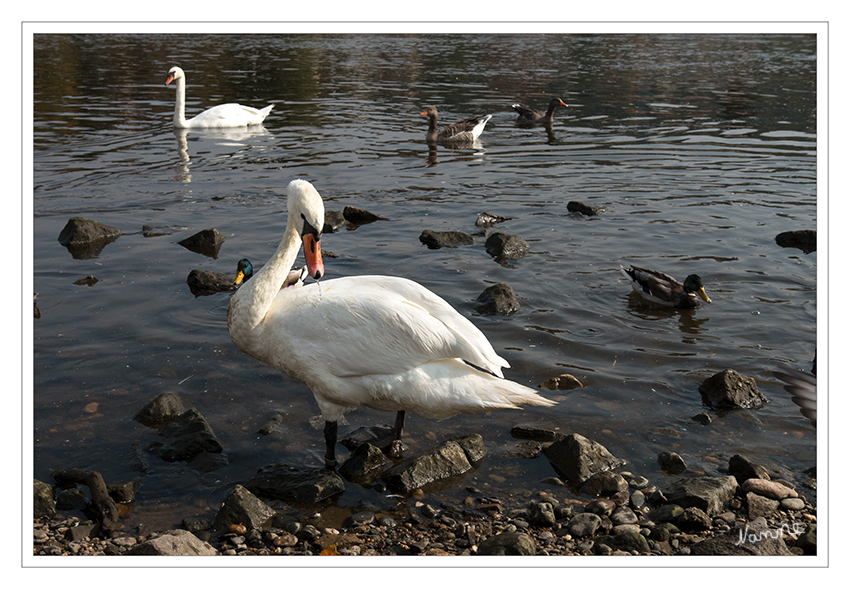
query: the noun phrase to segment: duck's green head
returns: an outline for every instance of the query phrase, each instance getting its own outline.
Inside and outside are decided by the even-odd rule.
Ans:
[[[248,259],[244,258],[237,263],[237,275],[234,284],[238,285],[249,280],[253,275],[253,267],[251,263]]]
[[[712,303],[705,291],[702,279],[697,274],[690,274],[685,280],[683,284],[685,293],[695,293],[703,300],[708,303]]]

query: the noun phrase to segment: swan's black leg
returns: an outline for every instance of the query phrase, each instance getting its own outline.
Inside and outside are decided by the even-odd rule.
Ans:
[[[332,422],[326,421],[324,428],[324,435],[327,449],[325,459],[325,464],[326,468],[333,470],[337,465],[335,454],[335,447],[337,440],[338,425],[336,421]]]
[[[394,440],[400,440],[402,436],[402,432],[404,421],[405,416],[405,412],[403,410],[397,412],[394,428]]]

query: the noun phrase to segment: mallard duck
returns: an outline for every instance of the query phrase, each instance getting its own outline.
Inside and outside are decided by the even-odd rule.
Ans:
[[[174,81],[176,82],[176,101],[173,122],[175,127],[180,129],[201,128],[230,128],[261,124],[271,111],[274,105],[270,105],[260,110],[254,108],[231,103],[216,106],[209,109],[188,120],[185,117],[185,75],[182,69],[178,67],[172,67],[168,73],[165,83],[167,85]]]
[[[698,307],[700,303],[697,296],[707,303],[712,303],[705,291],[702,280],[697,274],[690,274],[683,283],[670,276],[660,272],[632,266],[628,269],[621,266],[621,271],[630,281],[634,291],[638,293],[645,299],[661,305],[685,309]]]
[[[472,117],[456,123],[444,127],[438,131],[437,127],[438,113],[436,107],[428,106],[419,116],[429,116],[429,126],[426,136],[427,143],[435,143],[439,142],[448,143],[457,143],[472,142],[480,136],[492,115]]]
[[[344,413],[361,405],[380,411],[397,411],[393,438],[400,439],[406,410],[431,419],[444,419],[459,413],[518,407],[523,404],[550,406],[556,403],[539,395],[535,390],[503,378],[502,369],[510,365],[496,353],[484,334],[440,297],[413,281],[396,276],[351,276],[307,284],[297,288],[280,288],[303,244],[308,274],[318,281],[324,274],[320,243],[324,212],[322,198],[310,182],[293,179],[287,190],[287,222],[282,240],[267,264],[237,290],[229,302],[227,314],[228,331],[236,347],[310,387],[325,421],[326,467],[336,466],[337,422]]]
[[[783,388],[790,394],[793,402],[800,407],[800,413],[809,420],[812,426],[816,428],[817,414],[817,380],[816,375],[797,370],[793,370],[787,367],[781,365],[777,365],[773,373],[775,377],[779,379],[785,384]]]
[[[553,121],[553,117],[555,109],[560,106],[569,106],[559,98],[553,97],[550,101],[547,111],[543,112],[529,107],[520,103],[513,104],[512,107],[518,114],[516,122],[520,124],[551,124]]]
[[[283,289],[290,287],[298,287],[302,286],[304,281],[308,275],[307,266],[301,267],[290,270],[280,288]],[[253,264],[246,258],[242,258],[237,264],[237,275],[233,282],[233,284],[238,286],[249,280],[253,275]]]

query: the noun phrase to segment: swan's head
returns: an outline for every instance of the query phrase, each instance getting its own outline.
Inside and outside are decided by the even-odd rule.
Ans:
[[[288,201],[287,206],[290,223],[294,223],[303,241],[305,257],[309,274],[316,279],[322,278],[324,271],[320,243],[321,235],[324,224],[324,209],[321,197],[312,184],[304,180],[297,179],[290,182],[288,189]]]
[[[169,84],[173,81],[184,78],[184,73],[182,69],[175,66],[170,69],[168,73],[166,78],[165,85]]]
[[[687,277],[683,283],[684,291],[687,293],[695,293],[704,301],[711,304],[711,300],[705,291],[702,279],[697,274],[692,274]]]
[[[253,267],[251,263],[248,259],[242,258],[237,264],[237,275],[233,283],[238,285],[249,280],[253,275]]]

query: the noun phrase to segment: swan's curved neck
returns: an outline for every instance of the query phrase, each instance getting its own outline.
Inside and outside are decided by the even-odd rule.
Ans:
[[[262,269],[246,283],[241,286],[231,299],[228,311],[228,322],[231,327],[231,336],[235,333],[245,336],[254,333],[261,324],[293,265],[300,249],[300,234],[289,219],[283,237],[277,249]],[[250,345],[250,336],[244,341],[234,341],[241,350],[243,346]]]
[[[186,122],[185,115],[185,79],[181,77],[175,80],[176,86],[176,100],[173,121],[174,121],[174,125],[180,128],[184,127]]]

